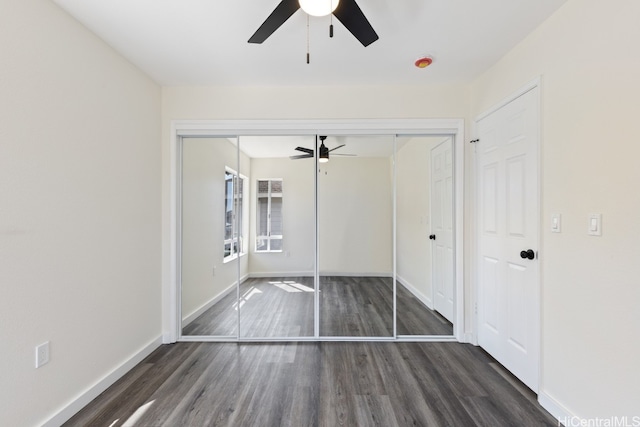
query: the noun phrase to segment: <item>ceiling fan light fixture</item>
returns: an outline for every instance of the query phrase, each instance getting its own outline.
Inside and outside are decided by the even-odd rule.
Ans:
[[[334,12],[338,5],[340,0],[299,0],[299,4],[303,11],[310,15],[320,17],[329,15]]]
[[[320,163],[324,163],[328,162],[329,158],[329,149],[325,146],[323,142],[322,142],[319,148],[319,155],[318,162]]]

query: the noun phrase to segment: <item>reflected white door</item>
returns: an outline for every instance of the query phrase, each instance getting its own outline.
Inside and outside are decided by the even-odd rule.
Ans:
[[[538,111],[539,89],[535,87],[477,122],[479,142],[476,143],[478,196],[477,212],[478,218],[478,333],[479,344],[530,388],[537,392],[539,361],[539,269],[537,256],[539,215],[538,174],[539,115]],[[528,250],[534,259],[529,259]]]
[[[441,314],[452,323],[454,318],[454,296],[453,263],[454,255],[453,244],[454,240],[453,231],[453,162],[452,139],[448,138],[431,149],[431,181],[432,185],[431,202],[432,232],[431,236],[432,242],[432,276],[434,309]]]

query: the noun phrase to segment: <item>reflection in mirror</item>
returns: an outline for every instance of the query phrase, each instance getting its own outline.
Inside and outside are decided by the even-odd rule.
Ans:
[[[397,138],[396,166],[397,170],[396,182],[397,284],[397,335],[453,335],[454,303],[453,195],[453,146],[451,137],[412,136]]]
[[[181,258],[183,335],[229,336],[257,338],[302,337],[314,335],[315,204],[314,183],[315,159],[293,162],[288,156],[298,154],[296,146],[314,147],[315,137],[268,137],[212,138],[184,138],[182,148],[182,254]],[[238,167],[237,150],[240,146]]]
[[[249,237],[249,269],[240,286],[240,336],[254,338],[310,337],[314,335],[314,302],[315,232],[314,157],[291,161],[290,156],[305,154],[296,147],[314,147],[315,136],[240,136],[240,150],[250,160],[251,192],[249,215],[250,230]]]
[[[316,140],[316,136],[244,136],[237,138],[183,138],[181,148],[181,308],[183,335],[257,338],[314,337],[315,261],[319,259],[319,336],[348,337],[390,337],[394,335],[393,307],[394,239],[394,174],[395,178],[395,212],[396,331],[396,335],[453,335],[454,310],[453,148],[451,137],[331,136]],[[316,253],[316,216],[318,232]]]
[[[318,206],[320,298],[320,336],[393,337],[393,166],[394,136],[328,136],[323,142],[328,150],[328,161],[319,164],[318,179]]]
[[[249,175],[247,157],[242,158],[238,168],[237,143],[235,139],[219,138],[184,138],[182,142],[181,209],[181,301],[182,335],[192,335],[237,336],[238,324],[236,286],[239,272],[246,275],[248,264],[245,254],[248,248],[248,213],[245,201]]]

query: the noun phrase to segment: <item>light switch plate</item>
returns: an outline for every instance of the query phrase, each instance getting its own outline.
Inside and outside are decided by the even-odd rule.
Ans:
[[[561,214],[557,213],[558,214],[552,214],[551,217],[551,232],[558,233],[562,232],[561,231]]]
[[[602,214],[597,213],[593,213],[589,214],[588,221],[588,235],[597,236],[602,236]]]

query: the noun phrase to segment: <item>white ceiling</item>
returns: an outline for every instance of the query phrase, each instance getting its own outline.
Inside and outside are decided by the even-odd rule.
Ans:
[[[329,17],[310,18],[310,41],[311,63],[306,65],[307,14],[299,10],[262,44],[248,44],[248,40],[281,0],[53,0],[159,83],[163,85],[330,85],[377,84],[440,84],[469,82],[486,70],[563,4],[565,0],[358,0],[358,4],[380,37],[378,41],[365,48],[334,18],[335,34],[333,40],[328,37]],[[416,58],[429,54],[434,58],[434,64],[425,69],[417,69],[413,64]]]

